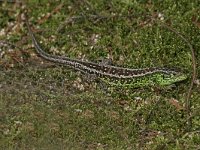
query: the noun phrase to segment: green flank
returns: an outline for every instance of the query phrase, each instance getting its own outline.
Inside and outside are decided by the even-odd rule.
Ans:
[[[172,74],[156,73],[154,74],[148,75],[140,77],[129,79],[128,80],[124,79],[118,80],[114,78],[113,79],[107,78],[101,78],[100,80],[104,82],[109,85],[113,86],[114,87],[119,87],[124,88],[122,87],[131,88],[136,88],[154,86],[154,87],[157,86],[159,87],[171,85],[176,83],[179,82],[186,80],[188,78],[186,74],[182,73]]]

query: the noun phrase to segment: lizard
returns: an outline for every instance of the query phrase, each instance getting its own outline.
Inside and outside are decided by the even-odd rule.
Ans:
[[[163,67],[158,67],[144,68],[136,69],[123,67],[119,67],[114,65],[106,64],[80,60],[78,59],[72,58],[56,55],[52,55],[46,52],[41,47],[29,25],[28,19],[24,19],[28,30],[29,36],[30,36],[36,51],[40,57],[48,61],[56,63],[67,66],[81,72],[85,73],[89,75],[95,76],[98,80],[111,86],[122,87],[136,88],[140,87],[153,86],[159,86],[159,87],[171,85],[177,82],[183,81],[183,80],[187,79],[187,75],[181,72],[176,69],[174,69]]]

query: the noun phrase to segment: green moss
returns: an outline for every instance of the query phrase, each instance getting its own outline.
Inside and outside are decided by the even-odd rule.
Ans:
[[[31,55],[35,51],[26,47],[32,42],[23,39],[27,34],[26,27],[22,29],[9,31],[9,35],[1,35],[0,40],[6,38],[29,54],[31,58],[26,58],[19,49],[14,49],[14,54],[6,53],[0,60],[0,149],[7,149],[73,149],[154,149],[158,148],[177,149],[194,149],[198,148],[199,138],[197,132],[184,133],[186,121],[186,111],[178,108],[185,105],[185,97],[188,90],[189,78],[186,82],[180,83],[171,89],[167,88],[159,89],[152,88],[124,90],[116,89],[111,96],[105,93],[94,83],[88,83],[77,73],[66,67],[56,66],[41,60]],[[98,1],[94,0],[86,1],[63,1],[62,8],[53,13],[53,11],[62,2],[32,0],[27,2],[28,15],[33,28],[43,30],[36,33],[37,37],[42,42],[42,46],[49,53],[64,55],[74,58],[86,59],[96,62],[100,58],[112,57],[115,65],[135,68],[155,66],[164,66],[181,68],[190,76],[192,72],[191,53],[189,47],[177,35],[153,22],[152,19],[158,15],[174,28],[186,36],[194,47],[197,61],[199,65],[200,49],[199,10],[199,4],[197,0],[190,2],[183,0],[176,2],[169,0],[164,2],[154,1],[140,1],[118,0],[110,1],[104,0]],[[22,6],[0,3],[0,30],[8,28],[8,23],[23,23],[14,15],[15,11],[20,12]],[[199,130],[199,91],[195,84],[192,94],[192,102],[193,126],[191,130]],[[83,18],[77,19],[70,23],[64,24],[65,20],[73,16],[83,16]],[[90,14],[95,14],[108,17],[101,19],[91,19]],[[47,20],[42,17],[48,13],[52,14]],[[173,99],[178,100],[178,107],[175,102]],[[19,61],[22,55],[24,61]],[[63,27],[59,33],[59,27]],[[200,71],[199,66],[196,71]],[[43,23],[39,24],[42,19]]]

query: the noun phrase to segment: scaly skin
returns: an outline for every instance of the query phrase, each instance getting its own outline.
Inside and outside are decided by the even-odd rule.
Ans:
[[[39,56],[49,61],[61,64],[61,65],[65,65],[74,69],[80,71],[84,73],[93,75],[97,76],[100,80],[112,86],[122,87],[126,87],[135,88],[147,86],[164,86],[173,84],[184,80],[188,77],[184,74],[180,72],[173,69],[163,68],[151,67],[153,68],[134,69],[119,67],[113,66],[111,65],[101,64],[74,59],[67,57],[50,55],[43,50],[37,41],[31,29],[30,28],[28,21],[26,19],[26,24],[35,48]]]

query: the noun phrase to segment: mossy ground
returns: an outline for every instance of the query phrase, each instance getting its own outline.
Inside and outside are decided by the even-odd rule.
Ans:
[[[0,40],[7,40],[19,48],[0,46],[0,145],[1,149],[200,149],[200,138],[199,134],[200,124],[199,85],[195,84],[191,96],[192,105],[191,109],[193,126],[189,132],[185,132],[186,122],[185,98],[189,88],[190,79],[192,75],[191,54],[189,47],[174,33],[160,26],[156,19],[165,22],[186,36],[194,47],[198,65],[200,59],[200,5],[198,0],[190,2],[186,0],[176,2],[169,0],[163,2],[153,1],[139,1],[123,0],[103,1],[89,0],[64,1],[31,0],[24,4],[0,3]],[[128,90],[128,93],[114,91],[111,96],[101,91],[95,83],[87,83],[80,74],[66,67],[60,66],[44,61],[36,56],[34,50],[31,46],[31,41],[27,34],[27,30],[23,22],[23,7],[28,10],[29,20],[34,27],[34,32],[42,43],[43,48],[49,53],[87,60],[96,61],[100,58],[112,58],[115,65],[136,68],[158,66],[177,67],[183,69],[189,76],[188,80],[178,84],[171,89],[145,88]],[[72,16],[84,16],[68,23]],[[196,71],[200,72],[200,67],[198,66]],[[96,16],[107,16],[102,18]],[[95,15],[96,19],[90,16]]]

